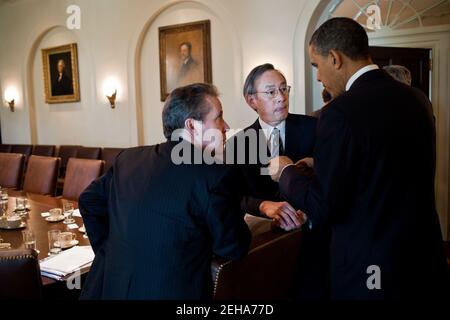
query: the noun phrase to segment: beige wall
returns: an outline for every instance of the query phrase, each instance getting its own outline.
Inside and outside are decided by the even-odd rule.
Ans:
[[[304,77],[294,74],[295,59],[304,60],[304,52],[296,56],[294,44],[302,35],[297,26],[306,6],[316,6],[305,0],[283,0],[282,4],[269,0],[200,0],[190,1],[144,0],[81,0],[75,1],[53,0],[18,0],[0,5],[0,85],[3,91],[8,86],[16,86],[20,94],[15,112],[11,113],[4,103],[0,109],[3,143],[75,144],[107,146],[132,146],[140,144],[152,144],[162,140],[161,111],[162,105],[159,95],[159,66],[158,27],[204,19],[211,19],[213,81],[221,91],[225,116],[232,128],[241,128],[255,120],[255,114],[245,103],[241,95],[241,88],[246,75],[254,66],[269,61],[283,71],[294,88],[299,88],[293,81],[297,77],[304,83]],[[78,43],[81,102],[76,103],[54,104],[45,104],[43,90],[41,49],[72,42]],[[117,108],[112,110],[103,94],[102,86],[105,79],[112,76],[119,81]],[[81,30],[70,30],[65,27],[67,16],[66,9],[71,3],[81,7]],[[294,89],[292,96],[291,110],[301,113],[305,110],[303,94]]]

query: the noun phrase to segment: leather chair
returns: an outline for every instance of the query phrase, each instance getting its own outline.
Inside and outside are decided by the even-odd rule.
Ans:
[[[101,148],[95,147],[80,147],[77,152],[76,158],[89,159],[99,159],[100,157]]]
[[[38,258],[36,251],[29,249],[23,250],[0,250],[0,299],[4,300],[5,299],[42,299],[42,283]],[[7,308],[6,303],[2,307]]]
[[[60,163],[60,158],[50,157],[44,157],[32,155],[29,160],[25,176],[23,191],[39,194],[48,195],[54,196],[56,192],[56,185]]]
[[[32,152],[32,155],[42,156],[49,157],[54,157],[56,147],[53,145],[35,145]]]
[[[9,153],[0,153],[0,187],[12,188],[16,189],[20,188],[21,183],[23,174],[23,169],[25,156],[23,154]]]
[[[16,144],[11,146],[11,153],[17,153],[24,154],[25,156],[25,162],[31,154],[32,150],[32,145],[26,145]]]
[[[100,160],[82,159],[74,158],[70,158],[68,162],[67,170],[63,188],[62,197],[66,199],[77,201],[80,195],[86,188],[90,183],[101,175],[104,165],[104,161]]]
[[[104,170],[103,169],[104,174],[106,172],[112,167],[117,156],[121,151],[126,150],[123,148],[103,148],[102,152],[101,153],[101,160],[105,161]]]
[[[0,153],[7,153],[11,152],[11,145],[4,144],[0,144]]]
[[[291,296],[299,264],[301,237],[301,230],[287,232],[272,227],[271,220],[247,215],[245,218],[252,233],[252,242],[248,254],[239,261],[230,261],[217,257],[212,260],[212,277],[214,285],[213,300],[281,300],[285,301]]]
[[[61,166],[60,177],[64,177],[68,161],[70,158],[74,158],[78,155],[77,154],[78,149],[82,146],[74,145],[61,145],[59,148],[58,155],[61,159]]]

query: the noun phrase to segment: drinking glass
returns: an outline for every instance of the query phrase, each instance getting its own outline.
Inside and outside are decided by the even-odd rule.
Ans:
[[[67,202],[63,204],[63,213],[65,217],[64,224],[70,224],[75,222],[74,218],[73,220],[73,215],[74,207],[72,202]]]
[[[50,230],[49,232],[48,230],[48,235],[49,251],[48,255],[53,255],[57,254],[61,252],[61,247],[59,246],[55,246],[55,244],[58,240],[61,232],[60,230]]]
[[[8,194],[7,189],[2,189],[1,192],[1,200],[3,201],[7,201],[8,199]]]
[[[5,202],[1,202],[0,205],[1,209],[0,214],[1,212],[0,218],[6,217],[8,212],[8,201],[3,201]]]
[[[24,230],[26,231],[22,231],[24,246],[27,249],[32,249],[39,253],[39,252],[36,248],[36,238],[34,233],[30,230]]]
[[[16,212],[22,214],[26,212],[26,206],[27,202],[25,198],[19,197],[17,198],[16,199]]]

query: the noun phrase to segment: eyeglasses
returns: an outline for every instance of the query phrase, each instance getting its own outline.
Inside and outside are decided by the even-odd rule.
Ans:
[[[277,96],[277,95],[279,91],[281,95],[284,96],[288,95],[290,92],[291,86],[287,86],[285,87],[281,87],[277,89],[272,89],[267,91],[259,92],[253,92],[252,94],[262,93],[266,95],[268,98],[273,99]]]

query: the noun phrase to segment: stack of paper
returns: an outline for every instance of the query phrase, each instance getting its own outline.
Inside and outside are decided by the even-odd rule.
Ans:
[[[41,275],[58,280],[63,280],[65,279],[77,271],[82,273],[87,267],[89,267],[94,259],[95,255],[92,250],[91,246],[77,246],[45,259],[40,261]]]

